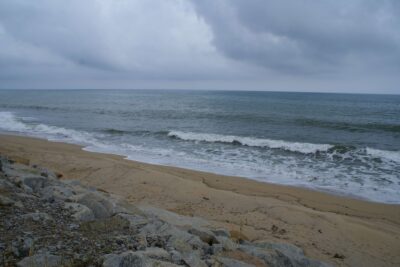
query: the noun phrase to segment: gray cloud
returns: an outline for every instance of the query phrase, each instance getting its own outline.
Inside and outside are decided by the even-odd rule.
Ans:
[[[214,44],[224,54],[234,59],[248,61],[275,70],[293,73],[338,72],[345,68],[362,68],[365,64],[369,65],[388,66],[400,70],[400,6],[398,1],[372,0],[362,0],[315,1],[307,0],[292,1],[286,0],[253,0],[249,1],[233,0],[224,0],[218,1],[207,0],[203,1],[193,1],[197,8],[198,13],[203,16],[214,31]]]
[[[44,60],[52,58],[53,62],[58,60],[60,66],[73,65],[82,71],[86,69],[115,72],[119,75],[125,73],[135,77],[144,78],[147,74],[152,79],[157,73],[161,76],[179,76],[192,75],[202,77],[208,72],[224,70],[227,61],[218,54],[210,43],[211,33],[205,23],[198,19],[190,3],[180,0],[159,1],[153,0],[144,1],[110,0],[98,1],[94,0],[80,1],[75,0],[67,1],[39,0],[34,2],[26,1],[5,0],[0,2],[0,17],[1,39],[9,49],[16,48],[3,56],[3,60],[15,61],[24,60],[28,63],[33,61],[38,63],[38,67],[42,66]],[[42,58],[37,58],[31,53],[47,55]],[[25,53],[24,57],[19,56],[21,52]]]
[[[193,88],[216,89],[275,90],[398,92],[400,65],[400,5],[398,0],[340,0],[334,1],[290,0],[165,0],[66,0],[1,0],[0,5],[0,88],[83,88]]]

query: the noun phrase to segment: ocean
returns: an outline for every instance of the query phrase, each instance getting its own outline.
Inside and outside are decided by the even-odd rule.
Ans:
[[[337,194],[387,203],[400,203],[400,95],[375,95],[306,93],[227,91],[136,90],[0,90],[0,131],[83,145],[85,150],[123,155],[129,159],[150,163],[182,167],[221,174],[239,176],[272,183],[305,187]]]

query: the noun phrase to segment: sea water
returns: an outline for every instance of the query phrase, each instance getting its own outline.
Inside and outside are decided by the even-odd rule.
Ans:
[[[0,90],[0,131],[4,133],[15,133],[83,145],[86,150],[118,154],[137,161],[182,167],[222,174],[240,176],[267,182],[299,186],[386,203],[400,203],[400,95],[379,95],[222,91],[138,90]]]

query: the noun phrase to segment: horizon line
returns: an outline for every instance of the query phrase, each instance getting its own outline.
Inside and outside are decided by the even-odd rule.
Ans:
[[[140,90],[147,91],[145,90],[154,91],[158,91],[162,90],[171,91],[204,91],[202,92],[211,91],[236,92],[250,92],[283,93],[299,93],[322,94],[337,94],[360,95],[390,95],[399,96],[400,93],[386,93],[364,92],[348,92],[326,91],[290,91],[282,90],[284,91],[272,90],[248,90],[216,89],[191,89],[185,88],[187,89],[177,88],[0,88],[0,91],[26,90],[27,91],[60,91],[65,90],[63,91],[86,90],[125,90],[129,91]]]

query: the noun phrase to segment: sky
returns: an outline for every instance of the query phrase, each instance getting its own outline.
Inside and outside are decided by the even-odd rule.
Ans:
[[[253,90],[367,93],[391,93],[400,94],[400,1],[395,0],[163,0],[0,0],[0,89],[70,89],[80,88],[97,89],[164,89]]]

